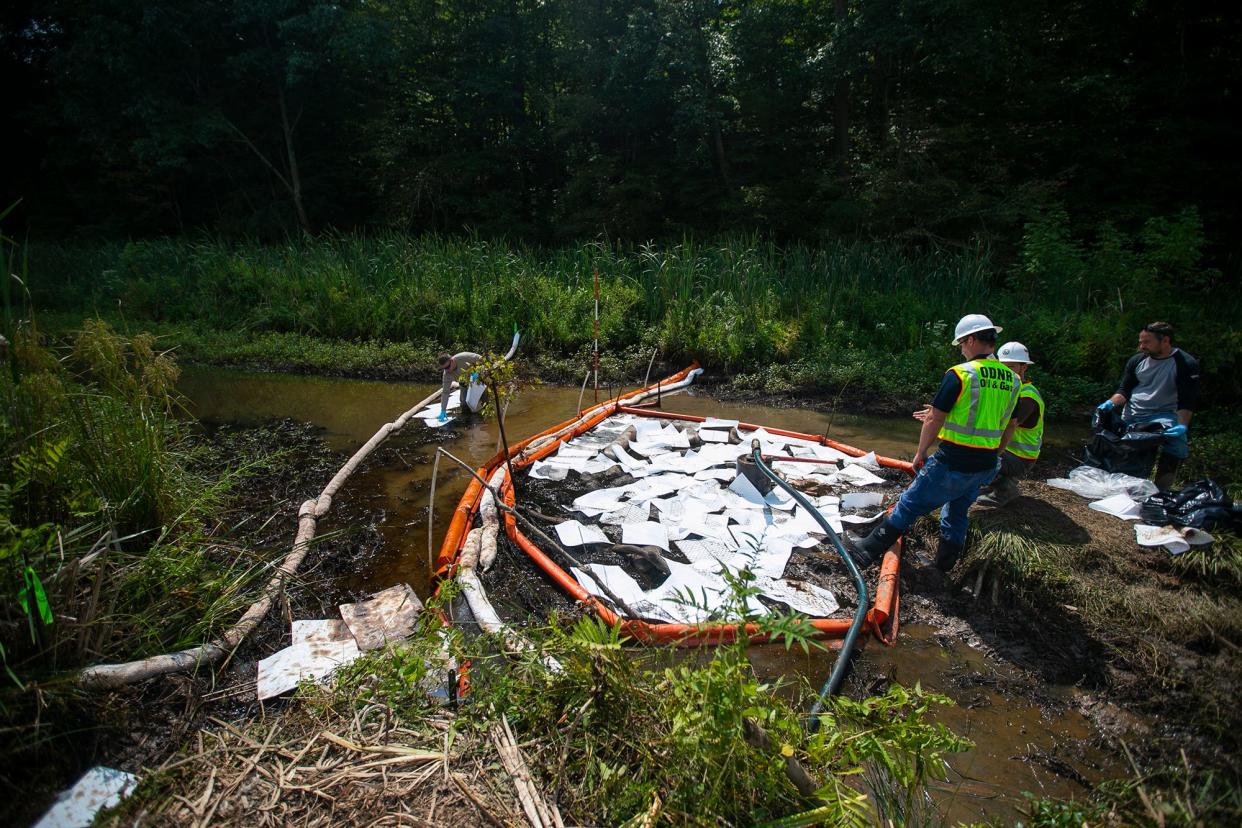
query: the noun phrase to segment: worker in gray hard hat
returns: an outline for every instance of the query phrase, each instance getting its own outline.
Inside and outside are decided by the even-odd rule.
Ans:
[[[1045,403],[1038,389],[1026,377],[1029,366],[1033,364],[1028,349],[1021,342],[1007,342],[997,350],[997,358],[1017,375],[1021,381],[1018,401],[1013,414],[1014,427],[1011,438],[1003,444],[1000,454],[1001,467],[997,477],[978,499],[978,505],[998,507],[1006,505],[1019,495],[1019,480],[1026,477],[1041,451],[1044,426]]]
[[[855,559],[860,567],[878,560],[920,516],[940,507],[940,538],[934,566],[949,572],[963,552],[968,526],[967,511],[977,498],[980,487],[993,480],[999,468],[998,455],[1003,442],[1011,438],[1013,413],[1021,385],[1015,372],[997,360],[993,353],[999,328],[982,314],[969,314],[957,323],[953,345],[958,346],[965,361],[947,370],[936,395],[922,418],[923,425],[913,463],[917,475],[883,523],[864,539],[851,540]],[[941,441],[937,452],[928,458],[928,452],[934,439]]]

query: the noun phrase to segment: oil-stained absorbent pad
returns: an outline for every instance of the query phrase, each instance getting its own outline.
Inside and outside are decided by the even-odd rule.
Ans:
[[[69,789],[59,794],[56,800],[40,820],[35,824],[34,828],[69,828],[91,825],[100,810],[113,807],[134,788],[138,781],[135,776],[126,772],[102,766],[95,766],[89,770]]]
[[[1088,504],[1089,508],[1125,520],[1137,520],[1141,518],[1141,509],[1140,504],[1133,500],[1125,494],[1117,494],[1110,497],[1095,501]]]
[[[866,492],[848,492],[841,496],[839,509],[860,509],[877,507],[881,505],[883,501],[883,497],[880,493]]]
[[[422,419],[429,418],[438,418],[440,411],[440,405],[438,401],[414,413],[413,417]],[[453,390],[449,395],[447,403],[446,410],[451,411],[460,407],[460,390]]]
[[[611,511],[620,507],[622,498],[626,493],[626,489],[622,487],[609,487],[588,492],[580,496],[573,501],[574,507],[580,509],[590,509],[606,511]]]
[[[739,421],[735,419],[725,419],[708,416],[700,425],[701,429],[729,429],[739,426]]]
[[[1176,555],[1189,550],[1189,545],[1178,530],[1171,527],[1157,527],[1140,524],[1135,524],[1136,540],[1139,545],[1148,547],[1163,546],[1171,553]]]
[[[656,546],[666,551],[669,549],[669,541],[667,529],[660,523],[648,521],[641,523],[632,523],[622,524],[622,543],[639,546]]]
[[[830,478],[831,483],[863,486],[880,484],[885,483],[884,479],[874,474],[861,465],[846,465],[843,469],[833,474]]]
[[[787,604],[793,609],[813,617],[824,617],[832,615],[839,609],[839,605],[833,593],[808,582],[797,580],[774,580],[756,583],[757,588],[767,597]]]
[[[309,678],[318,679],[328,675],[338,668],[358,658],[361,653],[356,642],[352,637],[346,641],[339,641],[297,644],[286,648],[258,662],[257,675],[257,696],[261,701],[292,689],[303,679]]]
[[[601,583],[627,604],[644,598],[644,593],[638,583],[619,566],[596,564],[591,564],[589,573],[575,567],[571,567],[571,573],[575,578],[588,592],[601,597],[607,597],[605,592],[600,587]]]
[[[565,546],[578,546],[589,543],[611,543],[603,532],[598,526],[589,524],[584,525],[575,519],[556,524],[555,529],[559,540]]]
[[[651,508],[650,503],[634,504],[623,503],[619,509],[600,514],[599,519],[601,524],[618,526],[627,523],[647,522],[650,518]]]
[[[353,636],[345,622],[339,619],[326,619],[322,620],[294,620],[291,624],[291,644],[298,644],[305,643],[309,644],[336,641],[352,640]]]

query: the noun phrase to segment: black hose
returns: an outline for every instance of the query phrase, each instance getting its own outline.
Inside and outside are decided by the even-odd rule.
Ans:
[[[825,699],[829,696],[836,694],[848,668],[850,657],[867,612],[868,590],[860,571],[838,536],[827,521],[805,496],[776,475],[762,460],[759,440],[752,440],[751,446],[754,464],[777,485],[790,494],[798,504],[808,511],[821,526],[843,559],[855,583],[858,593],[858,604],[851,624],[843,641],[840,653],[829,677],[811,708],[808,730],[813,733],[818,729],[819,715],[823,710]]]

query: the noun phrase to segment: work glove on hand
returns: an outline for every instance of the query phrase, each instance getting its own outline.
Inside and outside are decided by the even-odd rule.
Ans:
[[[477,371],[471,373],[469,379],[470,383],[476,383],[479,379],[479,375]]]
[[[438,422],[443,423],[447,421],[446,413],[443,410],[437,417]]]
[[[1110,411],[1114,409],[1115,405],[1111,399],[1107,399],[1098,405],[1097,409],[1101,411]]]
[[[1165,429],[1163,433],[1164,436],[1178,438],[1184,437],[1188,434],[1188,429],[1186,425],[1179,424]]]

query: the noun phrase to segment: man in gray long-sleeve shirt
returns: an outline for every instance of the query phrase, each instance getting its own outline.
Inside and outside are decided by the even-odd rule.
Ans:
[[[479,354],[472,352],[460,352],[452,356],[446,352],[439,355],[438,362],[442,372],[442,382],[440,420],[444,420],[446,416],[448,399],[451,385],[456,379],[459,383],[461,395],[462,407],[468,407],[472,410],[477,410],[477,403],[481,398],[481,394],[476,396],[476,405],[468,406],[470,396],[468,385],[474,384],[473,377],[469,383],[460,382],[461,378],[470,377],[472,369],[484,358]]]
[[[1101,409],[1110,409],[1123,404],[1122,419],[1129,426],[1147,423],[1158,423],[1164,427],[1164,439],[1154,480],[1159,490],[1166,491],[1173,485],[1178,468],[1189,453],[1187,433],[1199,392],[1199,366],[1194,357],[1173,346],[1173,327],[1166,322],[1153,322],[1140,330],[1138,351],[1126,364],[1118,391],[1100,405]]]

